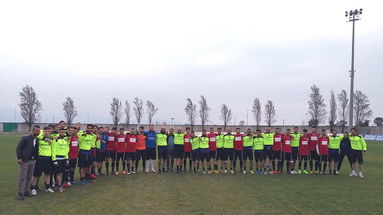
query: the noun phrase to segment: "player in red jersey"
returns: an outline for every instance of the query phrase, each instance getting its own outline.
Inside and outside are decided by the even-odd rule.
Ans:
[[[116,137],[116,132],[117,128],[115,127],[113,127],[111,132],[109,132],[107,133],[108,137],[108,139],[106,147],[107,151],[106,152],[106,160],[105,164],[106,170],[106,174],[109,175],[109,163],[111,163],[112,170],[111,173],[114,173],[115,166],[115,162],[116,154],[115,150],[117,138]]]
[[[213,160],[214,164],[214,168],[213,172],[216,173],[218,173],[218,162],[216,158],[217,158],[217,154],[216,139],[217,134],[214,132],[214,128],[210,128],[209,130],[210,130],[207,136],[209,139],[209,156],[210,158],[208,162],[207,163],[208,167],[208,171],[209,175],[212,171],[211,170],[211,160]]]
[[[282,157],[282,140],[283,134],[281,133],[279,128],[275,128],[275,132],[273,140],[274,141],[273,146],[273,162],[272,160],[273,172],[271,173],[282,173],[282,164],[283,166]],[[275,168],[275,160],[277,160],[277,171]]]
[[[283,172],[283,164],[285,160],[286,162],[286,170],[288,174],[295,174],[292,170],[292,163],[293,165],[291,158],[292,153],[291,142],[293,137],[291,135],[291,130],[287,128],[285,133],[282,137],[282,163],[281,172]]]
[[[317,127],[312,127],[311,131],[312,132],[308,134],[309,139],[310,157],[310,163],[309,161],[310,169],[310,173],[312,174],[316,172],[318,170],[319,166],[319,157],[316,150],[316,146],[318,145],[319,141],[319,133],[317,133]],[[315,170],[314,172],[313,163],[315,160]]]
[[[134,128],[131,128],[130,130],[130,134],[128,134],[126,135],[126,139],[127,143],[125,156],[124,160],[127,161],[128,165],[128,170],[127,174],[135,174],[136,172],[134,168],[134,167],[136,160],[136,150],[137,136]]]
[[[68,152],[69,158],[69,167],[67,175],[67,185],[64,184],[63,186],[70,186],[71,184],[75,184],[74,175],[78,157],[79,145],[78,137],[77,135],[76,128],[74,127],[70,127],[68,132],[69,134],[68,140],[69,142],[69,154]]]
[[[240,128],[236,128],[236,132],[234,136],[234,154],[233,169],[235,173],[236,165],[236,161],[239,160],[240,164],[240,171],[243,172],[243,134],[241,134],[241,132]]]
[[[328,159],[328,155],[329,151],[328,150],[329,139],[328,137],[325,129],[323,129],[319,138],[319,143],[317,146],[317,150],[319,157],[319,173],[321,174],[325,174],[327,166]],[[322,170],[322,166],[323,164],[323,168]]]
[[[116,172],[113,174],[118,175],[119,175],[119,165],[121,159],[123,170],[123,174],[126,174],[125,165],[125,157],[126,145],[127,141],[126,140],[126,136],[124,128],[120,128],[119,131],[119,132],[116,136],[117,140],[116,149]]]
[[[299,161],[298,165],[299,171],[298,169],[298,174],[305,173],[303,174],[308,174],[307,167],[307,163],[310,149],[309,148],[309,137],[307,133],[308,131],[307,129],[303,129],[303,134],[300,138],[299,153]],[[302,166],[302,161],[304,161],[304,169],[303,172],[301,168]]]
[[[189,172],[193,171],[192,170],[192,161],[191,154],[192,148],[190,140],[191,140],[191,130],[188,126],[185,130],[184,141],[184,151],[183,166],[185,173],[186,171],[187,158],[189,161]]]

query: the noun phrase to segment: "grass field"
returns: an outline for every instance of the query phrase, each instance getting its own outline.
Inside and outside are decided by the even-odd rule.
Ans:
[[[349,169],[347,161],[340,176],[300,175],[284,175],[262,176],[235,174],[237,175],[197,175],[188,173],[182,174],[140,174],[125,176],[103,176],[95,183],[84,186],[78,185],[68,189],[64,194],[55,193],[51,194],[41,193],[36,197],[20,201],[15,201],[18,170],[15,155],[15,148],[20,137],[16,135],[0,135],[1,152],[0,175],[1,180],[0,187],[1,194],[0,201],[0,214],[64,214],[117,214],[383,214],[383,143],[369,143],[365,159],[366,161],[365,178],[353,177],[348,177]]]

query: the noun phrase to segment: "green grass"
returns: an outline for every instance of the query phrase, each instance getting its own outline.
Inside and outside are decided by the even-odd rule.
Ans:
[[[0,214],[64,214],[117,214],[336,214],[383,214],[383,143],[370,142],[368,146],[369,150],[365,158],[366,163],[365,178],[348,177],[349,169],[347,161],[340,176],[301,175],[297,176],[285,175],[264,176],[246,175],[196,175],[188,173],[180,175],[174,174],[140,174],[128,176],[103,176],[96,183],[84,186],[77,185],[69,189],[63,194],[55,193],[51,194],[41,193],[36,197],[28,198],[24,201],[15,201],[18,170],[15,155],[15,148],[20,136],[14,135],[0,135],[1,152],[0,175],[1,179],[0,188],[1,193],[0,202]]]

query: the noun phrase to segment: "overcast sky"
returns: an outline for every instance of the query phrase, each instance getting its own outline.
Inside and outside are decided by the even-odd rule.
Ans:
[[[374,116],[383,116],[382,84],[383,74],[383,1],[375,0],[353,1],[349,0],[311,1],[253,1],[195,1],[157,1],[26,1],[6,0],[0,2],[0,121],[14,121],[14,112],[17,107],[17,121],[21,120],[18,108],[19,99],[18,92],[27,84],[34,88],[42,105],[41,122],[63,119],[62,104],[67,96],[73,97],[79,113],[75,121],[86,122],[88,113],[90,121],[111,123],[110,104],[113,97],[131,102],[136,96],[153,102],[159,109],[153,120],[170,123],[170,117],[175,117],[175,123],[186,123],[184,108],[188,97],[197,103],[201,94],[205,96],[211,109],[211,124],[223,123],[219,117],[220,106],[226,103],[232,110],[237,124],[248,117],[250,125],[254,123],[251,108],[253,99],[259,97],[263,106],[268,99],[275,103],[277,115],[277,124],[302,124],[308,109],[307,103],[310,86],[315,84],[319,87],[328,107],[331,89],[338,93],[343,89],[349,90],[349,76],[351,53],[351,23],[347,23],[344,14],[345,10],[363,8],[362,20],[356,22],[355,87],[369,96]]]

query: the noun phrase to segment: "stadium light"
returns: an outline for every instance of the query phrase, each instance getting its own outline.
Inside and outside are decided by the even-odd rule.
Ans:
[[[350,100],[349,119],[349,125],[350,129],[352,128],[353,124],[353,106],[354,100],[353,102],[354,86],[354,77],[355,73],[354,66],[354,50],[355,30],[355,21],[356,21],[360,20],[360,16],[362,13],[363,9],[354,9],[356,10],[345,11],[345,17],[348,17],[348,22],[352,22],[352,47],[351,62],[350,79],[351,77],[350,90]]]

